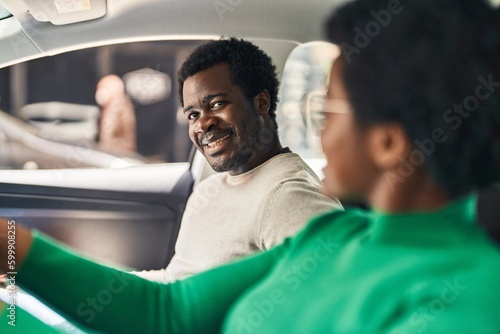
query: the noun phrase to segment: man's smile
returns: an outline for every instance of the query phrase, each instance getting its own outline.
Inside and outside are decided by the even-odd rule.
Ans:
[[[204,138],[201,142],[203,148],[206,153],[212,154],[218,151],[232,134],[233,133],[225,133],[227,134],[222,133],[222,134],[213,135],[209,135]]]

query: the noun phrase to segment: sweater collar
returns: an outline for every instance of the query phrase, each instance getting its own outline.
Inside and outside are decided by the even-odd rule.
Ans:
[[[231,175],[227,172],[222,173],[229,185],[238,185],[244,182],[250,178],[265,166],[277,160],[279,160],[283,157],[288,153],[293,154],[293,153],[287,146],[279,151],[272,157],[263,163],[248,171],[238,175]]]
[[[452,202],[439,210],[430,212],[410,212],[393,214],[374,211],[372,214],[371,240],[376,243],[412,243],[420,245],[442,245],[449,242],[454,243],[459,240],[453,240],[463,234],[456,234],[457,230],[468,230],[476,224],[476,195],[470,195],[466,197]]]

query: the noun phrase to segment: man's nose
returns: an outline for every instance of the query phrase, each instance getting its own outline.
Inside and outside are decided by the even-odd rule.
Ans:
[[[218,123],[217,117],[215,117],[209,113],[205,112],[202,112],[199,117],[196,123],[196,127],[195,129],[196,133],[204,133],[208,132],[211,128],[217,125]]]

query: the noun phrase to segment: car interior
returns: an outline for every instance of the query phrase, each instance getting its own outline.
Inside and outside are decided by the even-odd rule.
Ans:
[[[171,258],[185,203],[194,186],[213,171],[192,145],[187,135],[187,123],[178,111],[176,71],[190,51],[205,40],[229,36],[246,37],[266,51],[274,60],[281,78],[280,106],[277,114],[282,142],[301,155],[321,178],[324,163],[317,135],[310,133],[305,117],[316,95],[324,93],[328,65],[339,52],[337,47],[325,42],[320,27],[321,18],[342,1],[307,3],[307,11],[301,11],[303,3],[280,0],[266,5],[266,9],[276,14],[271,21],[259,15],[259,11],[244,1],[205,3],[188,0],[182,2],[97,0],[88,1],[91,10],[77,10],[64,2],[0,0],[2,12],[0,23],[0,133],[0,165],[3,169],[0,174],[0,214],[41,230],[78,249],[113,263],[141,270],[163,268]],[[137,122],[138,153],[125,155],[101,150],[96,146],[98,110],[94,96],[97,79],[111,73],[121,76],[135,107]],[[498,186],[481,193],[479,204],[481,220],[488,226],[495,226]],[[363,206],[362,202],[344,200],[344,206]],[[189,13],[189,25],[185,21],[185,16],[174,13]]]
[[[318,1],[310,6],[312,11],[299,16],[297,4],[291,5],[272,22],[263,17],[256,17],[253,6],[243,2],[237,6],[220,8],[194,1],[166,3],[162,1],[148,1],[143,4],[133,1],[105,1],[106,14],[95,18],[95,13],[88,12],[88,18],[67,16],[50,2],[24,1],[0,1],[2,5],[11,15],[0,21],[4,35],[0,40],[3,52],[0,56],[0,116],[6,120],[0,124],[3,141],[1,148],[0,195],[5,199],[0,206],[0,215],[16,219],[28,226],[39,229],[81,251],[114,264],[139,270],[164,268],[172,256],[185,203],[194,186],[212,172],[202,156],[195,151],[187,135],[187,121],[178,111],[176,72],[185,57],[202,41],[227,36],[246,37],[263,49],[272,57],[283,79],[281,98],[284,108],[278,113],[282,141],[304,157],[320,176],[323,162],[316,136],[307,133],[303,105],[308,92],[325,90],[327,65],[339,50],[325,42],[318,26],[298,26],[293,23],[298,16],[303,22],[312,21],[315,13],[325,13],[331,5]],[[96,144],[96,115],[99,111],[94,98],[96,84],[100,77],[112,73],[121,77],[133,102],[137,120],[137,155],[125,155],[100,149]],[[178,12],[191,12],[188,25]],[[283,2],[266,5],[282,9]],[[214,15],[198,17],[204,11]]]
[[[116,267],[143,270],[164,268],[171,259],[186,202],[194,187],[213,172],[201,154],[194,149],[187,135],[187,122],[179,111],[176,72],[187,55],[203,41],[232,36],[248,39],[263,49],[275,61],[281,81],[280,104],[277,115],[282,143],[301,155],[321,178],[324,161],[316,134],[308,132],[305,115],[315,96],[325,90],[329,63],[339,52],[337,47],[325,42],[321,24],[333,8],[349,0],[321,1],[280,0],[263,2],[239,0],[198,1],[126,0],[51,1],[40,0],[0,0],[0,145],[0,216],[15,220],[24,225],[42,231],[92,257]],[[98,147],[97,124],[100,112],[94,98],[96,82],[106,74],[117,74],[123,79],[136,111],[138,152],[126,154],[103,150]],[[500,239],[500,185],[480,192],[478,207],[482,224]],[[345,201],[343,205],[364,207],[363,203]]]

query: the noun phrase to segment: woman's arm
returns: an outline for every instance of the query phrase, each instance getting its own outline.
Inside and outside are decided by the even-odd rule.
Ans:
[[[76,255],[71,251],[45,237],[35,233],[30,250],[16,279],[20,285],[63,313],[89,327],[110,333],[145,332],[151,333],[164,332],[189,333],[209,332],[219,332],[228,310],[241,293],[253,285],[267,273],[286,246],[284,245],[267,252],[168,285],[148,281],[131,274],[100,265]]]

